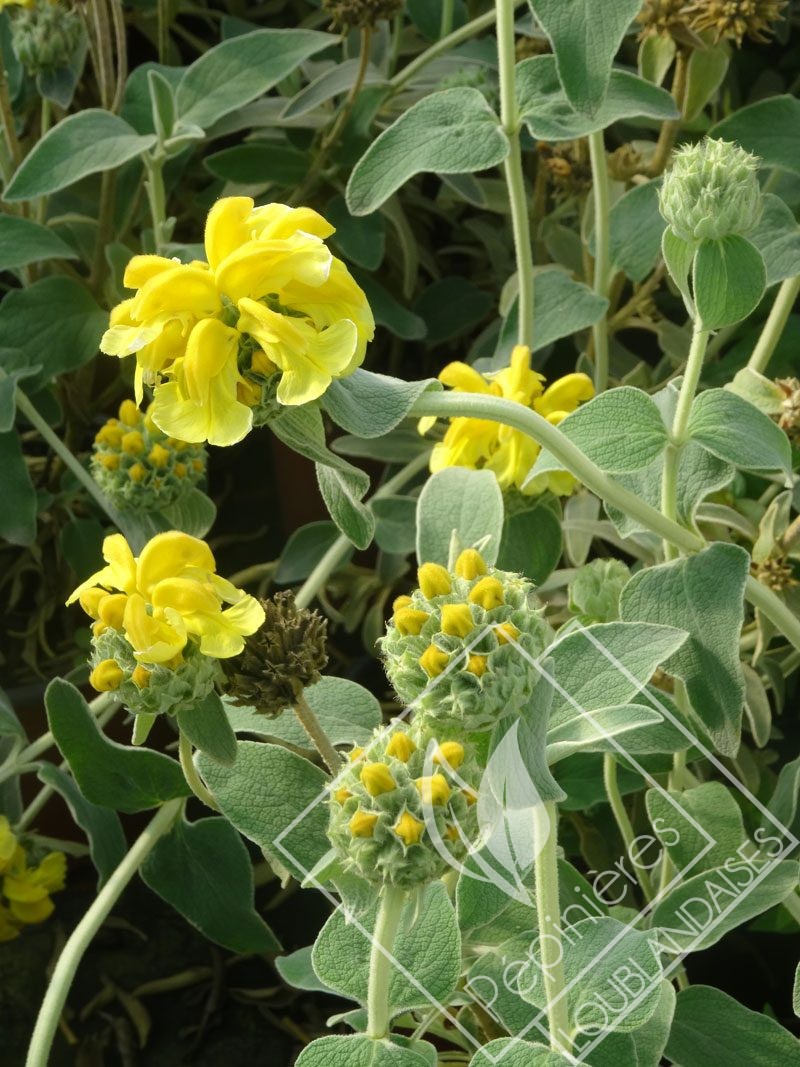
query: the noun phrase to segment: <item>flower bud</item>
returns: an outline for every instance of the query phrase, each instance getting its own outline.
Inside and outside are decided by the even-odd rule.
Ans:
[[[345,866],[373,884],[391,884],[408,889],[439,877],[466,854],[461,835],[470,843],[477,835],[477,821],[472,799],[481,774],[471,747],[444,737],[440,741],[423,727],[397,724],[391,731],[378,732],[367,750],[346,762],[329,797],[330,815],[328,834]],[[452,761],[441,758],[443,753],[450,753]]]
[[[381,643],[388,676],[403,704],[414,706],[415,715],[424,721],[430,719],[456,733],[490,729],[502,712],[518,709],[527,700],[540,675],[532,661],[546,648],[550,634],[534,595],[533,585],[520,576],[491,568],[474,548],[460,554],[452,573],[438,564],[426,563],[418,571],[420,586],[394,616]],[[418,631],[411,632],[402,622],[408,615],[425,619]]]
[[[73,59],[83,34],[82,22],[78,13],[50,0],[38,0],[34,3],[26,3],[23,10],[17,11],[11,22],[12,42],[15,54],[28,73],[34,76],[41,73],[50,72],[67,67]]]
[[[718,239],[734,234],[747,234],[757,223],[761,215],[763,200],[758,180],[758,159],[733,142],[707,138],[697,144],[684,146],[675,153],[671,167],[665,175],[659,195],[659,206],[662,215],[674,233],[684,241],[696,243],[706,239]]]
[[[578,570],[569,586],[569,608],[584,625],[616,621],[619,617],[619,601],[622,590],[630,578],[630,571],[623,562],[615,559],[597,559],[585,565]]]
[[[114,659],[108,658],[100,661],[92,670],[89,677],[89,684],[98,692],[109,692],[118,690],[124,678],[124,673],[118,664]]]

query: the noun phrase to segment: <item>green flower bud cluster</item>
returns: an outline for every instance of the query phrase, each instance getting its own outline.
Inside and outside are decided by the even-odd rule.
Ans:
[[[367,749],[355,748],[350,754],[350,762],[338,777],[331,795],[328,836],[344,861],[345,867],[372,883],[408,888],[436,879],[466,856],[466,848],[477,832],[475,805],[480,771],[469,746],[453,740],[439,740],[427,730],[399,724],[374,740]]]
[[[580,568],[569,585],[569,609],[585,625],[615,621],[619,618],[619,603],[622,590],[630,578],[630,571],[622,561],[614,559],[597,559]]]
[[[91,465],[93,477],[118,508],[136,507],[148,511],[161,509],[175,503],[206,475],[206,454],[203,446],[179,441],[162,433],[149,416],[142,413],[131,399],[120,405],[119,418],[108,420],[96,434]]]
[[[102,629],[98,627],[92,642],[90,685],[99,691],[114,692],[116,697],[134,714],[176,714],[194,707],[208,695],[224,678],[220,660],[202,654],[194,642],[187,643],[178,663],[166,664],[141,664],[135,659],[132,648],[119,629],[108,626]]]
[[[734,143],[707,138],[697,144],[684,146],[675,153],[671,167],[664,177],[659,196],[660,211],[672,231],[686,242],[697,243],[705,239],[719,239],[734,234],[746,234],[758,223],[762,211],[763,199],[758,180],[758,159]]]
[[[419,588],[410,596],[395,600],[393,618],[381,643],[387,674],[402,702],[413,706],[416,719],[431,719],[463,734],[491,729],[501,714],[517,710],[526,702],[539,678],[539,672],[522,651],[534,659],[545,649],[551,634],[536,600],[533,585],[519,575],[490,568],[475,549],[466,549],[458,556],[452,573],[439,564],[426,563],[418,571]]]
[[[82,38],[83,26],[79,15],[58,3],[54,3],[49,0],[41,0],[29,7],[16,11],[11,24],[12,44],[15,54],[28,73],[32,75],[59,69],[69,64]]]

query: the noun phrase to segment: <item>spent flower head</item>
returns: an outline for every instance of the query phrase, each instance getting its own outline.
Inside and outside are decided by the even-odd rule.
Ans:
[[[477,825],[474,810],[480,774],[471,746],[444,733],[434,734],[424,727],[397,725],[364,749],[356,747],[331,793],[328,835],[346,867],[373,883],[410,888],[440,877],[454,861],[463,858],[476,833]]]
[[[137,294],[113,308],[109,327],[101,341],[101,351],[121,357],[136,353],[136,398],[141,403],[144,383],[154,386],[153,420],[166,434],[185,441],[230,445],[240,440],[277,405],[300,405],[319,398],[334,379],[351,374],[361,363],[374,332],[374,320],[365,296],[341,260],[334,257],[324,242],[335,229],[315,211],[275,203],[256,208],[250,197],[229,197],[218,200],[209,213],[205,230],[206,261],[183,263],[157,255],[135,255],[126,268],[124,286]]]
[[[519,575],[489,567],[476,549],[466,549],[458,556],[452,571],[437,563],[426,563],[418,569],[419,588],[395,601],[394,612],[381,643],[387,674],[402,702],[414,705],[416,717],[447,724],[451,731],[467,733],[491,728],[503,711],[518,710],[531,693],[539,673],[517,646],[534,658],[545,649],[549,633],[531,583]]]
[[[577,483],[568,472],[549,472],[525,484],[528,475],[540,451],[540,446],[529,435],[494,421],[464,417],[450,418],[443,440],[434,445],[430,463],[431,472],[456,466],[493,471],[502,490],[518,489],[528,495],[537,495],[548,489],[559,495],[568,495]],[[526,346],[515,346],[509,366],[490,374],[482,374],[464,362],[453,362],[443,369],[438,378],[456,391],[502,397],[534,410],[555,425],[595,394],[593,384],[586,374],[578,373],[568,374],[545,387],[545,377],[530,368],[531,352]],[[421,419],[419,427],[421,433],[429,432],[436,420],[432,417]]]
[[[705,239],[718,239],[735,234],[746,234],[754,228],[761,216],[763,200],[758,178],[759,159],[734,143],[707,137],[696,144],[683,146],[675,153],[670,169],[665,174],[659,195],[659,206],[662,215],[674,233],[685,241],[696,244]]]
[[[224,669],[228,682],[228,694],[236,705],[253,706],[260,714],[275,715],[295,704],[305,688],[320,680],[320,673],[327,663],[327,620],[317,612],[296,607],[293,592],[285,591],[261,601],[266,621],[254,634],[248,637],[240,654],[224,662]]]
[[[686,13],[695,32],[712,31],[716,41],[723,39],[734,40],[739,47],[746,36],[759,43],[768,43],[770,35],[774,33],[774,24],[784,16],[787,0],[695,0],[686,5]]]

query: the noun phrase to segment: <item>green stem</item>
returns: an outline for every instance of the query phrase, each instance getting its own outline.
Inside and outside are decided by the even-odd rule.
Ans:
[[[167,802],[159,810],[109,878],[67,941],[58,959],[36,1022],[26,1061],[26,1067],[47,1067],[53,1040],[74,976],[89,945],[141,864],[161,837],[169,831],[182,809],[183,801],[179,799]]]
[[[343,534],[335,540],[308,577],[295,596],[295,603],[298,608],[307,608],[330,575],[344,559],[351,547],[351,541]],[[374,501],[393,494],[409,481],[427,465],[430,453],[426,450],[410,461],[395,475],[384,483],[375,493],[371,499]]]
[[[642,870],[633,860],[633,847],[635,839],[635,834],[618,786],[618,769],[616,757],[613,753],[606,752],[603,759],[603,770],[606,793],[616,822],[626,848],[627,855],[635,870],[636,876],[646,901],[650,902],[653,898],[652,889],[646,871]]]
[[[520,139],[520,121],[516,97],[514,17],[515,5],[513,0],[496,0],[497,37],[500,91],[500,110],[501,124],[510,144],[510,151],[504,162],[504,173],[508,191],[518,279],[518,344],[533,347],[534,309],[534,285],[532,247]]]
[[[378,1040],[385,1038],[389,1032],[390,1016],[388,994],[392,971],[391,954],[402,916],[405,900],[405,890],[388,884],[383,888],[371,947],[368,983],[368,1014],[367,1033],[369,1037]]]
[[[16,392],[16,406],[30,422],[95,501],[114,523],[122,528],[118,514],[95,481],[57,435],[18,386]],[[0,380],[5,376],[0,370]]]
[[[150,210],[156,255],[163,254],[165,246],[169,241],[171,228],[167,219],[166,210],[166,195],[163,177],[165,158],[159,151],[154,154],[144,153],[143,160],[147,176],[145,184]]]
[[[603,131],[599,130],[588,135],[593,185],[595,250],[593,287],[596,294],[602,298],[607,298],[610,272],[610,236],[609,215],[610,205],[608,175]],[[607,388],[609,375],[608,319],[606,313],[592,326],[594,345],[595,375],[595,390],[598,394]]]
[[[213,797],[203,782],[194,764],[192,744],[182,731],[179,735],[179,760],[187,783],[196,797],[205,805],[215,811],[220,811]]]
[[[534,864],[535,891],[539,936],[539,963],[542,972],[551,1048],[556,1052],[569,1053],[571,1049],[570,1032],[567,999],[563,993],[565,986],[563,951],[560,934],[560,914],[557,851],[558,810],[552,800],[535,805],[533,812],[536,852]]]
[[[341,768],[341,758],[303,694],[301,694],[293,707],[295,715],[332,774],[334,778]]]
[[[408,414],[412,417],[434,416],[448,419],[461,416],[499,422],[527,434],[548,451],[571,473],[593,493],[636,519],[648,530],[687,553],[701,551],[707,544],[704,538],[671,520],[602,471],[556,427],[552,425],[542,416],[518,403],[493,396],[479,394],[431,392],[421,395]],[[751,575],[746,582],[746,598],[764,613],[794,646],[800,651],[800,622],[772,590],[758,582]]]
[[[157,46],[159,63],[163,64],[166,63],[167,59],[169,21],[168,0],[157,0],[157,17],[158,21],[157,30]]]
[[[452,33],[454,18],[455,4],[455,0],[442,0],[442,8],[440,28],[440,38],[444,38]]]
[[[409,63],[405,68],[393,76],[389,82],[392,92],[397,92],[422,69],[439,56],[492,26],[497,18],[497,12],[493,9],[464,25],[433,44],[426,50]],[[513,0],[514,10],[526,4],[527,0]]]
[[[661,509],[665,517],[674,522],[678,520],[677,506],[678,474],[680,450],[685,440],[692,406],[700,378],[709,337],[709,332],[695,322],[690,349],[672,424],[671,440],[665,451],[661,495]],[[664,548],[665,558],[669,560],[677,557],[677,553],[669,540],[665,539]]]
[[[798,276],[784,280],[781,284],[766,322],[748,363],[748,367],[763,374],[777,345],[800,290],[800,274]]]

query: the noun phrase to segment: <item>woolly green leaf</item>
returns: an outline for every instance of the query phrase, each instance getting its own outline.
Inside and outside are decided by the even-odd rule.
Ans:
[[[706,240],[701,243],[695,255],[693,267],[693,288],[698,317],[704,329],[713,330],[733,324],[747,317],[757,306],[763,295],[766,284],[766,272],[763,258],[759,250],[744,237],[735,234],[716,240]]]
[[[693,402],[687,430],[690,437],[720,459],[741,468],[751,470],[778,470],[790,474],[792,462],[791,447],[787,436],[774,421],[745,399],[726,389],[709,389],[699,394]]]
[[[371,214],[399,188],[414,175],[424,172],[447,174],[483,171],[500,163],[508,154],[509,144],[496,116],[480,91],[470,87],[443,90],[425,97],[410,108],[376,139],[354,167],[347,186],[346,197],[350,212],[357,216]]]
[[[800,100],[791,95],[780,95],[761,100],[737,110],[717,124],[708,132],[711,137],[735,142],[761,158],[766,167],[778,167],[800,174],[800,156],[796,150],[800,137]]]
[[[459,467],[450,467],[437,472],[426,483],[419,497],[417,512],[417,555],[419,563],[436,562],[444,565],[448,564],[452,536],[455,532],[462,546],[469,547],[488,536],[488,542],[480,551],[490,565],[496,560],[502,535],[504,516],[503,498],[495,475],[489,471],[477,471]],[[475,500],[480,500],[480,508],[475,507]]]
[[[32,263],[50,259],[78,259],[76,252],[54,232],[47,227],[32,220],[16,216],[3,214],[0,218],[0,262],[6,270],[17,269]]]

